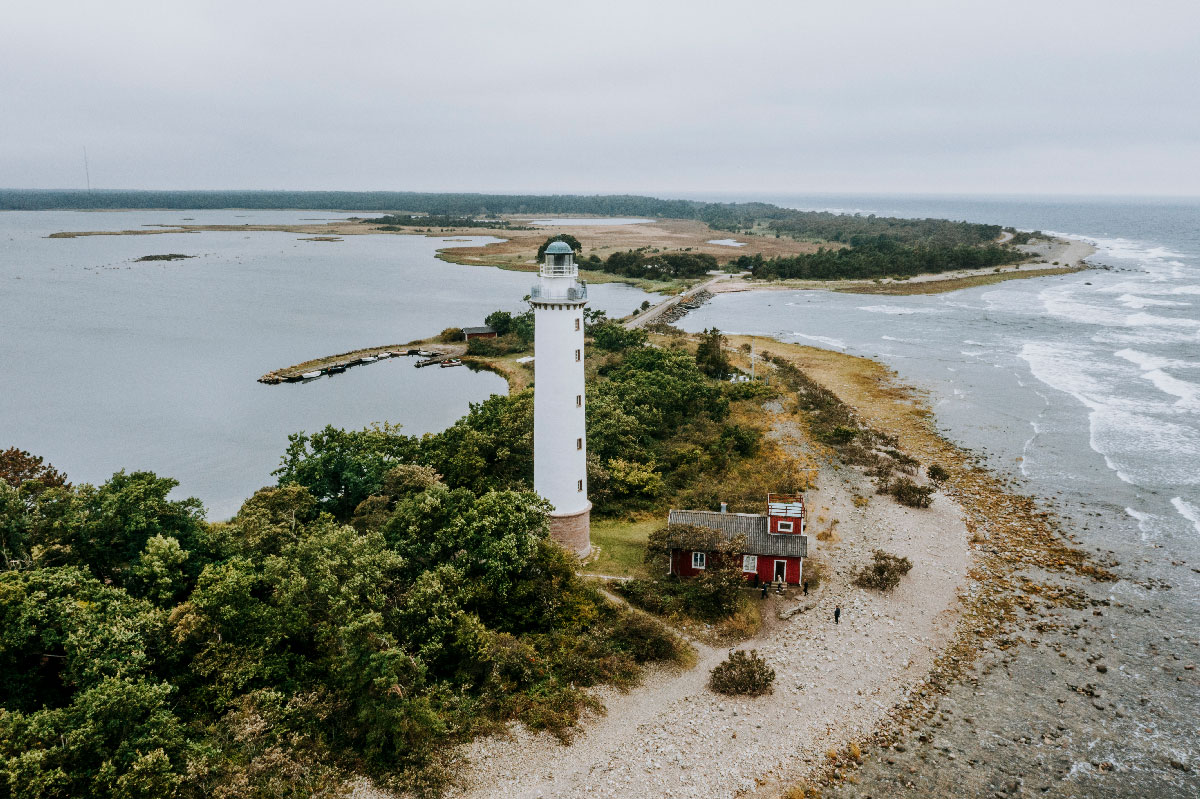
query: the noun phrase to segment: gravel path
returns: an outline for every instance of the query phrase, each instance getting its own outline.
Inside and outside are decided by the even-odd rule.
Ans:
[[[553,737],[513,725],[510,736],[482,738],[463,749],[469,765],[465,790],[454,795],[473,798],[557,796],[651,797],[771,795],[821,762],[827,750],[841,747],[876,728],[886,711],[922,680],[938,651],[952,635],[958,611],[957,591],[964,585],[971,558],[959,507],[940,494],[930,510],[911,510],[874,495],[869,482],[854,470],[825,470],[810,496],[810,531],[814,534],[836,518],[841,542],[809,540],[816,554],[831,566],[831,580],[807,599],[816,607],[781,621],[772,614],[798,604],[796,595],[768,600],[770,621],[756,639],[738,648],[757,648],[777,672],[774,694],[754,699],[719,697],[706,689],[709,670],[724,657],[726,651],[698,645],[699,663],[688,671],[657,670],[629,693],[599,692],[608,714],[586,720],[573,745],[561,745]],[[915,567],[892,594],[882,595],[849,586],[848,574],[878,547],[911,558]],[[856,507],[850,499],[855,492],[871,498],[865,507]],[[831,615],[836,604],[842,607],[842,624],[835,626]],[[782,422],[776,429],[786,436],[790,422]]]

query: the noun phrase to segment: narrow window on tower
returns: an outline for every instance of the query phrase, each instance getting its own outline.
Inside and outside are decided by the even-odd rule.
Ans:
[[[576,395],[576,407],[582,407],[582,395]]]
[[[581,479],[577,481],[577,491],[583,492],[583,480]]]
[[[577,438],[577,450],[582,450],[583,448],[583,439],[581,438]]]
[[[581,352],[579,349],[575,350],[575,361],[578,362],[581,360]]]
[[[575,330],[578,331],[581,329],[581,321],[578,317],[575,320]]]

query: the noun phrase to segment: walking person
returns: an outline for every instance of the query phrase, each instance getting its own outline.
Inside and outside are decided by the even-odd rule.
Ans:
[[[841,611],[840,606],[835,607],[834,615],[835,625],[840,623],[840,619]]]
[[[765,581],[763,581],[761,589],[761,599],[766,600],[768,593],[768,588],[769,584]]]
[[[809,584],[806,579],[802,584],[803,591],[803,595],[806,596],[808,595],[808,588]]]

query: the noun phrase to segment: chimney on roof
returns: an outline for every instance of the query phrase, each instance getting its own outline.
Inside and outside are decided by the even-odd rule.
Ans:
[[[727,512],[727,503],[725,502],[721,502],[720,505],[720,512],[723,513],[723,514]]]

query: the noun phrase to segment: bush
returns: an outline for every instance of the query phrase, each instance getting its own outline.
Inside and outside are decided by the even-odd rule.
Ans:
[[[735,695],[760,696],[772,692],[775,673],[755,649],[748,652],[731,650],[726,660],[712,669],[709,684],[710,689],[720,694]]]
[[[437,335],[437,340],[442,343],[455,343],[463,340],[463,332],[462,328],[456,327],[449,327],[444,329]]]
[[[647,342],[648,338],[645,331],[637,328],[627,329],[620,323],[608,320],[604,320],[590,327],[588,332],[592,339],[593,345],[598,349],[615,352],[631,348],[644,346]]]
[[[875,550],[872,563],[862,567],[853,574],[853,583],[859,587],[876,589],[882,591],[890,591],[898,585],[902,576],[906,575],[912,568],[912,564],[909,559],[879,550]]]
[[[677,659],[681,650],[680,641],[662,624],[646,614],[637,612],[629,612],[624,615],[621,624],[614,629],[611,641],[615,648],[626,653],[638,663],[644,663],[650,661],[669,661]]]
[[[907,478],[901,478],[890,484],[887,490],[900,503],[911,507],[926,508],[931,505],[933,489],[927,486],[919,486]]]
[[[948,478],[949,474],[948,470],[938,464],[931,464],[927,470],[927,475],[930,480],[940,483]]]

